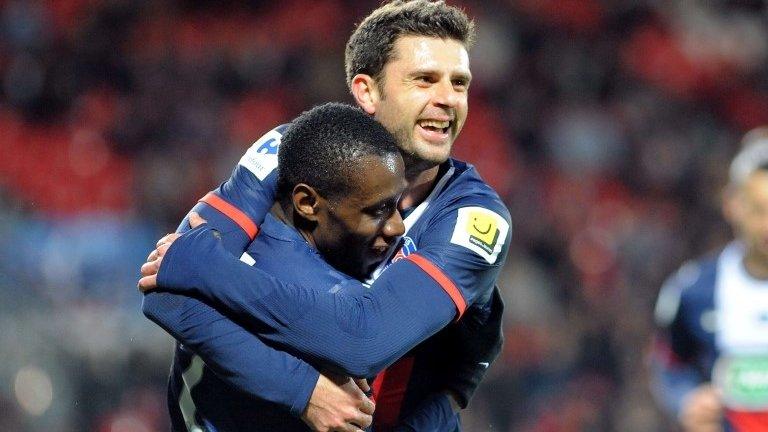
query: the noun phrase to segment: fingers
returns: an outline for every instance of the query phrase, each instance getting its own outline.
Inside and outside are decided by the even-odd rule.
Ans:
[[[148,276],[143,277],[139,280],[138,285],[139,290],[143,293],[150,291],[157,287],[157,277],[155,273],[154,275]]]
[[[332,432],[365,432],[364,430],[357,426],[353,424],[345,424],[345,425],[331,429]]]
[[[198,213],[194,212],[190,212],[189,215],[189,223],[191,228],[195,228],[203,224],[207,223],[207,221],[201,217]]]
[[[174,236],[178,237],[178,234],[173,233],[169,233],[164,236],[156,243],[156,247],[158,247],[167,242],[172,241],[171,239]]]
[[[148,262],[154,261],[155,260],[159,257],[159,253],[157,249],[153,249],[148,256],[145,261]]]
[[[162,256],[152,261],[144,263],[141,267],[141,276],[147,276],[155,275],[158,273],[162,260]]]
[[[361,390],[365,393],[367,393],[371,391],[370,385],[369,384],[367,380],[362,378],[361,378],[353,380],[355,381],[355,382]]]
[[[375,405],[369,398],[365,398],[361,403],[360,406],[360,410],[364,413],[372,416],[375,410]]]

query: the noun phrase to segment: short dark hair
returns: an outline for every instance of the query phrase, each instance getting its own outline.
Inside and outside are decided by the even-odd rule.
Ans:
[[[350,87],[353,76],[360,74],[368,74],[378,82],[381,80],[384,67],[392,58],[394,45],[400,36],[425,36],[460,41],[469,50],[475,37],[474,23],[464,12],[455,7],[446,5],[444,1],[418,0],[396,0],[382,5],[365,18],[355,29],[347,43],[345,53],[345,68],[347,83]]]
[[[278,153],[278,169],[277,200],[284,206],[289,205],[293,188],[300,183],[309,185],[325,198],[333,200],[350,193],[359,173],[365,166],[359,163],[365,156],[378,156],[382,158],[398,153],[398,148],[394,137],[378,122],[359,108],[340,103],[327,103],[315,107],[299,115],[291,124],[282,138]]]

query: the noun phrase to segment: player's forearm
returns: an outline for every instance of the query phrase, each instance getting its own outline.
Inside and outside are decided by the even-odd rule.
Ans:
[[[274,202],[276,174],[271,174],[262,181],[257,179],[250,171],[239,165],[233,171],[231,177],[216,189],[203,197],[197,205],[192,209],[207,221],[210,227],[220,232],[225,248],[235,256],[239,258],[257,234],[266,214],[271,208]],[[189,228],[186,217],[178,231],[185,231]]]
[[[201,295],[232,314],[250,330],[271,341],[293,348],[304,357],[321,362],[336,372],[361,377],[375,374],[450,322],[456,315],[455,305],[434,280],[417,266],[407,261],[396,263],[381,276],[370,290],[361,289],[357,281],[332,292],[330,287],[315,287],[311,289],[283,283],[271,275],[233,259],[225,253],[208,228],[202,227],[189,233],[175,242],[165,256],[158,278],[160,287]]]
[[[454,360],[455,365],[451,370],[446,388],[454,393],[461,407],[466,408],[474,393],[490,367],[500,354],[503,344],[503,312],[504,306],[498,286],[494,288],[491,298],[486,305],[472,307],[468,309],[461,321],[450,329],[451,350],[447,357]]]
[[[306,362],[266,345],[258,338],[199,300],[169,293],[158,293],[146,295],[142,306],[145,315],[164,329],[187,348],[201,357],[222,381],[248,395],[278,404],[297,417],[301,415],[311,395],[320,373]]]
[[[671,417],[676,418],[680,412],[685,396],[700,385],[705,381],[699,372],[693,366],[682,363],[671,365],[657,358],[652,358],[651,371],[653,380],[652,385],[652,392],[658,403]]]

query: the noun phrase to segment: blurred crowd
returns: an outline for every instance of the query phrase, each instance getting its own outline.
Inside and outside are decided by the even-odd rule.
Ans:
[[[0,360],[0,431],[45,431],[148,432],[166,430],[165,382],[172,353],[171,339],[142,317],[136,283],[139,266],[159,235],[171,231],[196,200],[226,178],[248,145],[266,131],[321,101],[350,101],[344,81],[343,46],[355,23],[380,3],[375,0],[216,1],[212,0],[0,0]],[[470,54],[473,74],[468,122],[455,147],[455,156],[472,162],[505,199],[513,215],[513,248],[500,281],[506,301],[505,348],[463,418],[467,431],[544,432],[672,430],[650,397],[646,354],[654,329],[652,307],[662,280],[684,261],[722,245],[730,236],[719,212],[720,189],[741,133],[768,121],[768,14],[762,1],[461,0],[448,3],[463,6],[476,21],[479,39]]]

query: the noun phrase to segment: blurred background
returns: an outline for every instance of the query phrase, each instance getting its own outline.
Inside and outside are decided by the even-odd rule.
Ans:
[[[343,75],[343,46],[354,25],[379,3],[371,0],[192,1],[170,0],[0,0],[0,431],[54,431],[147,432],[167,430],[165,387],[173,342],[142,317],[136,284],[139,266],[158,237],[171,230],[200,196],[223,181],[252,140],[318,102],[349,101]],[[661,283],[680,263],[721,246],[730,234],[719,213],[719,197],[728,163],[743,132],[768,121],[768,15],[761,1],[454,0],[476,19],[479,38],[471,53],[473,76],[469,120],[454,150],[457,157],[472,161],[506,200],[514,220],[513,246],[500,283],[507,301],[505,348],[463,418],[466,431],[538,432],[675,430],[650,399],[647,357],[654,329],[652,308]]]

